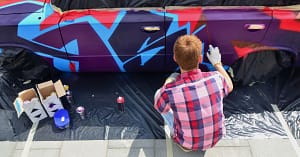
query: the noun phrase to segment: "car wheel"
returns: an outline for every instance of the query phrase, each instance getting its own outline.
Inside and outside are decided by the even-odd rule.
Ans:
[[[248,85],[252,85],[257,82],[263,82],[278,75],[282,70],[289,68],[293,66],[295,60],[295,56],[291,53],[286,51],[282,51],[266,50],[267,51],[262,51],[256,52],[249,54],[246,56],[237,60],[231,67],[231,75],[234,83],[237,84]]]
[[[12,80],[17,80],[26,83],[30,82],[35,83],[43,81],[45,81],[53,79],[56,80],[59,73],[59,71],[55,69],[52,65],[41,57],[37,55],[31,51],[27,49],[19,47],[1,47],[0,60],[0,73],[5,74],[10,76]]]

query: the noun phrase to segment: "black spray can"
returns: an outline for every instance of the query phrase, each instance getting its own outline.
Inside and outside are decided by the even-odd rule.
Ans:
[[[67,102],[70,104],[68,105],[72,105],[74,103],[71,91],[69,90],[69,86],[68,85],[64,85],[64,87],[66,92],[66,96]]]

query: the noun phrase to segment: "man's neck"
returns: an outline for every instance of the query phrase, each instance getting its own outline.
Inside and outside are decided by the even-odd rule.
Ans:
[[[185,70],[181,68],[180,69],[181,73],[189,72],[190,71],[197,70],[199,68],[195,68],[190,70]]]

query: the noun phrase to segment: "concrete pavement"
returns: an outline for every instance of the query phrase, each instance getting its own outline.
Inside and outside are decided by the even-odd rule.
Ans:
[[[169,156],[174,157],[243,157],[298,157],[289,140],[290,139],[281,139],[222,139],[214,148],[207,150],[204,154],[202,151],[185,153],[173,143],[172,145],[172,150],[171,154],[167,154],[169,150],[166,145],[166,140],[161,139],[135,140],[100,140],[78,141],[33,141],[28,154],[23,154],[26,142],[16,142],[4,141],[0,142],[0,147],[1,157],[19,157],[23,156],[34,157],[84,157],[82,156],[91,157],[165,157]]]

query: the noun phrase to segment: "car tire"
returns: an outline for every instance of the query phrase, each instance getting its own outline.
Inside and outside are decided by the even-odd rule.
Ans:
[[[246,56],[237,60],[231,67],[232,78],[234,83],[236,84],[247,85],[252,85],[257,82],[265,82],[265,81],[278,75],[284,69],[292,67],[294,64],[294,57],[291,52],[283,51],[265,50],[267,51],[261,51],[249,54]]]

